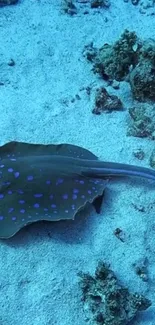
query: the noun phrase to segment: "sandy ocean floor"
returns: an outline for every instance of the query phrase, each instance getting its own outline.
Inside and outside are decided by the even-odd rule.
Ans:
[[[69,143],[82,146],[90,150],[102,160],[128,163],[148,167],[150,155],[155,143],[151,140],[126,136],[129,119],[128,109],[132,104],[132,96],[129,85],[125,82],[121,83],[119,91],[108,86],[108,90],[120,97],[125,107],[125,111],[99,115],[91,114],[94,103],[93,91],[89,97],[84,89],[92,84],[94,89],[104,83],[99,76],[90,71],[92,67],[83,56],[83,47],[93,41],[95,46],[99,47],[106,43],[115,42],[126,28],[137,33],[142,39],[153,37],[155,20],[154,16],[140,13],[138,7],[121,0],[117,1],[111,0],[111,8],[99,10],[91,9],[87,15],[83,14],[85,4],[78,5],[79,10],[77,15],[72,16],[61,13],[61,0],[22,0],[17,5],[0,7],[0,81],[5,84],[0,86],[0,145],[13,140],[35,143]],[[67,222],[34,224],[22,230],[12,239],[0,242],[0,325],[56,325],[87,325],[85,318],[77,274],[81,270],[93,274],[99,260],[103,260],[109,263],[123,285],[127,286],[129,290],[141,293],[152,300],[152,306],[144,312],[139,314],[133,324],[144,325],[151,325],[155,323],[155,303],[154,299],[155,283],[155,223],[154,219],[155,211],[155,191],[153,181],[139,179],[125,178],[111,181],[106,190],[101,214],[97,215],[95,211],[90,208],[78,215],[74,221]],[[135,272],[132,264],[147,261],[148,281],[144,282]],[[140,162],[132,153],[140,148],[145,151],[145,159]],[[113,233],[117,227],[121,228],[125,235],[125,242],[120,241]],[[12,58],[15,62],[14,66],[7,65]],[[134,207],[145,207],[144,213]]]

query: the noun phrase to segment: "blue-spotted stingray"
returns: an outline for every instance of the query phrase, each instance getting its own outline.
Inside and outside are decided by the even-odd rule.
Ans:
[[[0,238],[10,238],[22,228],[28,224],[42,220],[55,221],[69,219],[73,219],[79,210],[83,209],[87,203],[93,203],[97,198],[101,197],[107,184],[109,176],[138,176],[150,179],[155,180],[155,171],[151,169],[124,164],[100,161],[93,153],[83,148],[71,144],[47,145],[32,144],[17,142],[10,142],[0,147]]]

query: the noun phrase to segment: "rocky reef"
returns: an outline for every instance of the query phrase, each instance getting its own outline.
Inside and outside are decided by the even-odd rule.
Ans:
[[[140,40],[137,36],[135,32],[131,32],[127,30],[125,30],[118,41],[116,41],[113,45],[105,43],[100,49],[95,48],[92,43],[85,48],[84,54],[87,58],[87,59],[93,63],[93,69],[94,73],[99,73],[102,78],[107,81],[111,80],[124,81],[124,80],[130,83],[133,98],[139,101],[155,100],[155,77],[154,79],[155,72],[155,39],[148,39],[144,41]]]
[[[134,106],[129,108],[129,114],[131,119],[129,123],[128,132],[127,130],[127,135],[144,138],[144,137],[148,137],[153,140],[155,139],[155,104],[153,105],[152,103],[152,105],[145,103],[137,103]]]
[[[86,314],[87,320],[90,320],[90,324],[105,325],[126,325],[133,321],[137,313],[141,311],[145,310],[151,306],[151,301],[143,296],[137,293],[130,293],[128,289],[123,287],[118,281],[116,276],[106,263],[100,262],[96,269],[95,276],[91,276],[90,274],[80,273],[80,286],[82,290],[83,296],[84,309]]]

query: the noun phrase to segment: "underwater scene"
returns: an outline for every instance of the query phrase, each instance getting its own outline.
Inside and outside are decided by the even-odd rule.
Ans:
[[[155,0],[0,0],[0,208],[0,325],[155,325]]]

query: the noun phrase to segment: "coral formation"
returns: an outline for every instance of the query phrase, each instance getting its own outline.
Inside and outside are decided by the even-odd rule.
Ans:
[[[92,0],[91,3],[91,8],[105,7],[109,8],[107,7],[110,7],[110,0]]]
[[[131,65],[135,66],[137,62],[137,53],[135,47],[137,50],[137,37],[135,32],[130,32],[127,30],[125,30],[120,39],[113,45],[105,44],[98,50],[94,48],[92,43],[90,48],[86,48],[86,56],[88,60],[92,61],[94,66],[92,71],[99,73],[103,78],[112,79],[116,79],[117,81],[121,81],[125,79],[129,72]]]
[[[92,9],[96,8],[98,9],[105,8],[109,8],[111,3],[110,4],[110,0],[62,0],[62,11],[70,15],[73,15],[78,13],[80,9],[80,12],[83,6],[83,14],[88,14],[90,8]]]
[[[138,63],[129,75],[129,80],[133,94],[134,98],[140,101],[145,101],[146,99],[155,100],[155,41],[151,39],[147,39],[149,40],[144,41],[141,47],[138,52]]]
[[[72,0],[63,0],[62,5],[62,10],[63,12],[68,14],[72,16],[72,15],[77,14],[77,9],[75,5]]]
[[[142,281],[147,282],[149,277],[148,276],[148,262],[147,258],[143,258],[145,259],[142,259],[133,264],[134,269],[136,274],[140,277]]]
[[[139,160],[143,160],[145,156],[145,152],[140,148],[134,151],[133,152],[134,157],[135,157]]]
[[[130,32],[127,30],[125,30],[120,39],[113,45],[108,44],[104,44],[99,50],[93,47],[92,43],[86,47],[84,53],[89,61],[93,62],[93,71],[99,73],[103,79],[108,80],[115,80],[120,81],[127,80],[130,84],[134,99],[141,101],[151,100],[155,100],[155,40],[151,39],[142,42],[136,35],[135,32]]]
[[[151,306],[151,301],[139,294],[135,293],[133,294],[129,292],[127,288],[123,288],[119,283],[113,271],[104,263],[100,262],[96,270],[94,277],[88,274],[83,273],[79,274],[80,276],[80,284],[83,294],[84,309],[87,314],[87,318],[91,320],[93,324],[110,325],[125,325],[135,318],[137,312],[144,310]]]
[[[131,118],[131,122],[128,129],[127,134],[127,135],[131,135],[137,137],[150,137],[151,139],[155,139],[155,105],[150,105],[146,103],[137,103],[137,105],[130,108],[129,109],[129,113]]]
[[[110,95],[104,87],[101,87],[97,89],[95,99],[95,107],[92,112],[95,114],[100,114],[103,112],[111,112],[114,110],[119,110],[123,109],[123,105],[120,99],[115,95]]]

